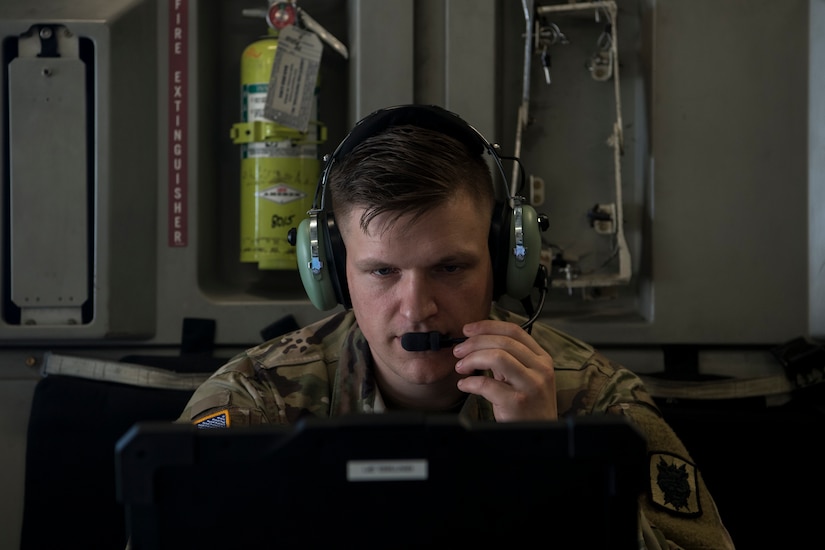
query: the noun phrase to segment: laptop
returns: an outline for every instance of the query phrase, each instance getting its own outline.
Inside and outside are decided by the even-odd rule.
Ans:
[[[302,420],[293,427],[273,426],[200,429],[192,425],[150,422],[135,424],[115,445],[117,499],[123,504],[131,550],[198,548],[419,548],[429,545],[516,545],[546,541],[547,547],[562,543],[580,548],[637,549],[638,501],[646,476],[644,436],[624,418],[610,415],[576,417],[552,422],[464,423],[457,416],[391,413]]]

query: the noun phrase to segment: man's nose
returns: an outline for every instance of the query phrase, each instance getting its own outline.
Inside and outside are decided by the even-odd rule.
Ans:
[[[416,322],[422,321],[437,313],[437,307],[432,286],[426,275],[422,274],[407,274],[402,280],[399,286],[399,297],[401,314],[411,321]]]

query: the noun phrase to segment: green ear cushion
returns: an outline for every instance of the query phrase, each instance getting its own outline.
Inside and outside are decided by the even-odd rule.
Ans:
[[[338,304],[330,274],[333,266],[327,265],[328,257],[323,232],[319,230],[318,241],[319,257],[324,264],[318,275],[313,274],[309,266],[311,256],[310,219],[303,219],[299,225],[296,237],[296,252],[298,268],[303,285],[310,300],[317,309],[324,311],[335,308]]]
[[[512,252],[515,246],[515,215],[511,216],[510,225],[510,246],[508,250],[508,259],[506,281],[506,294],[518,300],[528,297],[534,287],[535,280],[539,270],[542,243],[537,213],[533,207],[528,205],[522,205],[522,219],[524,244],[527,250],[524,261],[518,261]]]

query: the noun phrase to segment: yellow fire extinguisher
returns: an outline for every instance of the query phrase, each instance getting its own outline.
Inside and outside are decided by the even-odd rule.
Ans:
[[[233,142],[240,145],[240,261],[254,263],[262,270],[288,270],[297,268],[295,248],[287,242],[287,231],[303,218],[311,207],[314,192],[320,173],[317,145],[326,141],[326,127],[317,120],[317,101],[319,88],[316,84],[312,119],[309,130],[305,132],[276,123],[264,117],[265,104],[277,48],[279,31],[289,25],[295,24],[300,13],[292,2],[270,2],[270,7],[265,13],[255,10],[244,11],[246,15],[265,16],[269,27],[267,34],[258,38],[246,47],[241,56],[241,122],[233,125],[231,132]]]

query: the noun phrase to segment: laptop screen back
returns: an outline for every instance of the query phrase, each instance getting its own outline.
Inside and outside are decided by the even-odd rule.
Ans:
[[[434,544],[512,545],[540,540],[569,542],[580,548],[637,548],[638,499],[646,473],[643,435],[620,416],[577,417],[558,422],[462,423],[457,417],[410,414],[384,414],[304,420],[292,428],[269,425],[249,428],[203,429],[181,424],[138,423],[116,445],[117,496],[124,505],[131,549],[191,548],[360,547],[411,548]]]

